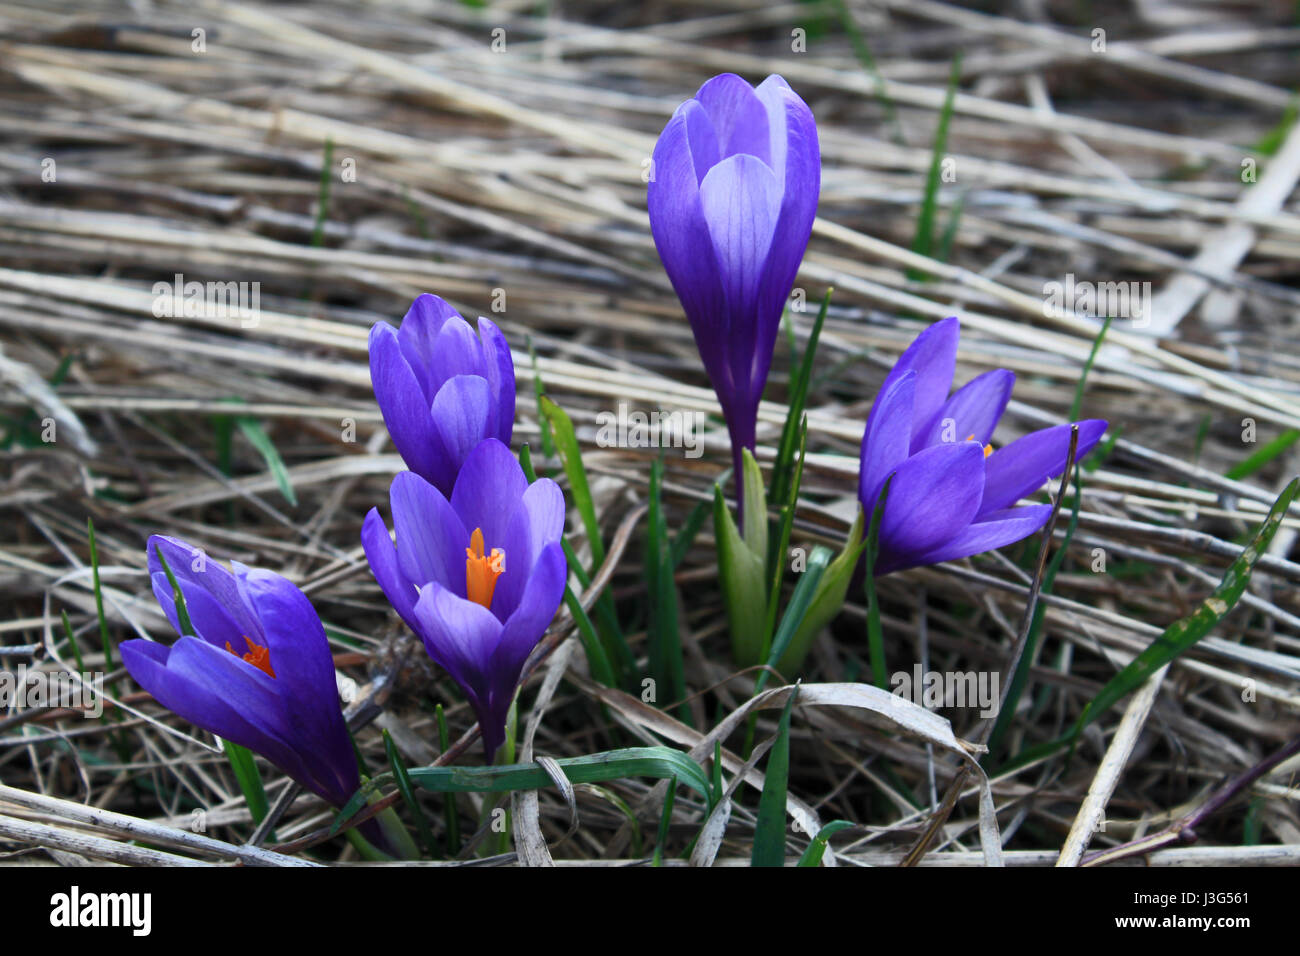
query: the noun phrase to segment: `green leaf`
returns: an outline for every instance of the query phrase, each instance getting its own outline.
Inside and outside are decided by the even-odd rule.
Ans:
[[[580,447],[570,417],[553,401],[544,395],[539,398],[539,405],[553,432],[557,452],[560,458],[574,503],[578,510],[588,537],[592,553],[592,565],[597,568],[604,560],[604,548],[594,504],[582,460]]]
[[[801,482],[806,451],[807,431],[807,420],[806,415],[802,420],[798,434],[799,440],[795,471],[789,488],[786,503],[782,503],[775,546],[766,551],[768,576],[766,614],[762,633],[763,641],[760,659],[766,661],[771,651],[770,638],[774,631],[777,611],[785,568],[785,558],[789,551],[789,545]],[[755,552],[760,557],[764,556],[762,552]]]
[[[766,632],[766,592],[763,573],[763,559],[749,550],[740,536],[720,486],[715,484],[714,521],[719,571],[732,640],[732,656],[737,665],[743,667],[754,666],[762,662],[761,652]]]
[[[297,506],[297,500],[290,476],[282,459],[261,423],[254,418],[246,416],[239,416],[235,419],[242,432],[261,455],[274,479],[283,497],[293,506]]]
[[[1276,533],[1300,486],[1300,478],[1294,478],[1278,497],[1259,529],[1228,569],[1214,591],[1195,611],[1172,624],[1127,666],[1110,680],[1086,706],[1072,729],[1060,737],[1026,749],[994,773],[1001,774],[1040,759],[1075,743],[1084,728],[1149,679],[1151,675],[1208,635],[1233,608],[1244,591],[1256,565]]]
[[[256,767],[252,754],[248,749],[223,738],[222,743],[230,764],[244,796],[251,815],[254,821],[259,824],[264,820],[269,810],[269,806],[261,778]]]
[[[1287,430],[1263,445],[1246,459],[1228,471],[1225,477],[1234,480],[1241,480],[1250,476],[1288,449],[1300,438],[1300,430]]]
[[[686,697],[682,651],[677,617],[678,613],[677,595],[661,498],[663,463],[660,457],[652,462],[649,486],[645,565],[648,605],[647,643],[651,675],[663,696],[668,700],[681,701]],[[689,725],[691,721],[688,708],[683,704],[677,710],[678,717]]]
[[[796,865],[800,867],[815,867],[819,865],[823,857],[828,844],[829,837],[840,831],[854,827],[853,823],[842,820],[836,820],[828,823],[822,827],[807,848]]]
[[[1087,377],[1094,363],[1104,339],[1113,321],[1113,316],[1107,316],[1094,341],[1089,356],[1084,365],[1077,383],[1069,417],[1070,422],[1077,421],[1081,411]]]
[[[742,536],[746,546],[757,555],[766,555],[768,540],[767,500],[761,470],[749,448],[742,448],[742,464],[745,508],[742,519],[744,527]]]
[[[791,381],[788,410],[772,471],[771,492],[769,500],[779,507],[790,500],[790,487],[796,465],[795,460],[799,448],[800,428],[812,379],[812,371],[820,336],[829,306],[833,288],[828,288],[825,293],[803,354],[794,377]]]
[[[893,478],[892,473],[886,480],[875,505],[870,522],[867,545],[865,552],[865,577],[864,586],[867,603],[867,618],[868,646],[874,683],[882,689],[889,689],[884,654],[883,632],[880,620],[880,613],[876,594],[874,568],[878,550],[879,530],[887,498]]]
[[[911,248],[913,252],[930,257],[934,247],[934,230],[939,192],[942,180],[942,164],[945,157],[947,138],[957,90],[961,75],[961,56],[960,51],[953,59],[947,93],[939,117],[925,191],[918,219],[915,236]],[[926,281],[930,277],[918,269],[908,269],[908,278],[917,281]]]
[[[105,658],[105,672],[111,672],[114,668],[111,642],[105,614],[100,576],[97,546],[94,529],[93,519],[88,516],[87,521],[89,547],[92,571],[92,581],[99,629],[101,637],[103,653]]]
[[[667,747],[656,746],[618,749],[579,757],[559,758],[555,761],[574,785],[637,777],[676,780],[698,793],[708,802],[712,799],[707,775],[701,766],[684,753]],[[547,788],[553,785],[548,773],[535,763],[498,766],[436,767],[419,768],[408,771],[412,782],[429,791],[442,793],[473,792],[485,793]],[[358,811],[371,791],[387,779],[385,774],[357,792],[341,811],[331,831],[336,833],[346,821]]]
[[[384,728],[382,732],[386,753],[398,788],[411,813],[421,840],[432,856],[437,856],[437,846],[426,817],[414,794],[406,766],[400,755],[388,729]],[[411,859],[418,859],[419,853],[410,854]]]
[[[788,697],[779,722],[777,736],[768,756],[763,789],[760,799],[750,864],[755,867],[779,867],[784,866],[786,805],[789,763],[789,736],[791,713],[798,691],[797,685]]]
[[[155,553],[163,569],[171,588],[181,636],[194,636],[195,632],[188,614],[184,596],[175,577],[158,545],[155,545]]]
[[[1143,684],[1158,670],[1208,635],[1237,602],[1244,591],[1257,562],[1266,552],[1300,486],[1300,478],[1294,478],[1280,495],[1252,540],[1227,570],[1218,587],[1195,611],[1173,624],[1104,686],[1085,708],[1071,733],[1075,737],[1094,719]]]
[[[783,674],[793,675],[798,672],[815,638],[834,618],[843,606],[854,571],[866,546],[864,531],[865,520],[860,506],[857,517],[849,533],[845,547],[821,577],[810,605],[786,649],[774,666]]]
[[[818,545],[813,550],[795,588],[768,653],[767,661],[768,667],[774,667],[788,649],[795,634],[805,620],[820,583],[831,560],[832,552],[828,548]],[[764,687],[771,672],[765,669],[759,676],[755,688],[755,694]]]

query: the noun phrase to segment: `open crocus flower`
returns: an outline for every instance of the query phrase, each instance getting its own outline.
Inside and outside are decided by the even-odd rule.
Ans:
[[[707,81],[692,99],[679,106],[656,142],[647,199],[653,238],[664,266],[690,322],[701,358],[722,406],[731,437],[737,477],[741,474],[741,448],[754,448],[757,408],[766,382],[780,318],[810,236],[820,188],[820,155],[816,126],[810,110],[779,75],[768,76],[756,89],[735,74],[724,74]]]
[[[290,777],[336,807],[342,807],[360,786],[358,767],[340,707],[332,656],[321,621],[307,598],[294,584],[278,574],[232,562],[233,573],[182,540],[152,535],[147,544],[152,589],[172,625],[182,634],[173,592],[155,549],[160,549],[182,592],[192,631],[170,646],[141,638],[121,643],[122,660],[135,681],[168,709],[193,724],[263,756]]]
[[[516,385],[510,349],[502,333],[490,319],[479,317],[477,334],[457,312],[439,297],[424,293],[413,302],[397,331],[385,322],[376,323],[369,335],[369,359],[374,392],[393,443],[409,468],[449,495],[461,465],[478,443],[489,436],[508,444],[512,436],[516,394]]]
[[[978,376],[949,396],[960,332],[959,320],[952,316],[924,330],[900,358],[882,386],[869,413],[861,448],[859,497],[869,521],[887,476],[894,475],[881,519],[876,574],[965,557],[1016,542],[1040,530],[1050,515],[1050,505],[1012,506],[1066,469],[1071,425],[1059,425],[1031,433],[996,451],[988,444],[1010,398],[1015,374],[999,368]],[[1076,460],[1080,460],[1096,445],[1108,425],[1104,420],[1080,421]]]
[[[469,454],[449,498],[413,472],[398,473],[391,486],[390,499],[396,547],[377,509],[371,509],[363,524],[362,543],[374,576],[401,617],[423,641],[430,657],[459,683],[478,719],[489,761],[505,738],[505,724],[523,666],[553,618],[564,592],[568,569],[560,541],[565,521],[564,496],[556,483],[544,478],[528,484],[520,467],[505,445],[488,438]]]

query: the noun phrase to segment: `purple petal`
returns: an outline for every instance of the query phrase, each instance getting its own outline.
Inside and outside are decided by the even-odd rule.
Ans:
[[[258,669],[227,652],[196,638],[182,637],[163,656],[151,643],[137,640],[125,641],[120,647],[124,661],[134,680],[168,709],[184,719],[227,740],[250,748],[298,775],[304,772],[293,748],[283,706],[272,679]]]
[[[724,158],[740,154],[748,154],[765,162],[769,161],[771,153],[767,110],[751,85],[739,76],[728,73],[713,77],[700,87],[695,98],[704,108],[710,119]]]
[[[781,205],[781,188],[771,170],[760,160],[749,155],[741,154],[724,159],[707,174],[700,188],[700,196],[712,239],[729,318],[728,347],[731,353],[732,386],[736,394],[753,399],[758,388],[755,378],[756,345],[762,340],[763,350],[770,359],[770,339],[774,339],[777,326],[759,322],[759,295]]]
[[[446,453],[451,470],[455,473],[474,448],[484,439],[492,436],[496,429],[497,412],[488,381],[479,375],[459,374],[446,380],[439,390],[431,407],[431,417]]]
[[[481,342],[471,326],[462,318],[455,316],[444,323],[433,346],[430,362],[430,381],[435,391],[440,390],[445,382],[458,375],[483,376],[485,365]]]
[[[470,535],[454,508],[437,489],[414,474],[408,472],[396,475],[391,485],[390,498],[397,541],[398,568],[414,603],[414,589],[435,581],[459,596],[464,596],[466,581],[466,549],[470,541]]]
[[[505,554],[505,572],[497,579],[492,604],[493,613],[503,621],[509,618],[519,604],[534,565],[545,547],[559,542],[565,525],[565,504],[562,492],[554,481],[542,477],[528,487],[510,519],[502,544]]]
[[[959,320],[955,317],[949,317],[926,328],[902,354],[882,386],[882,393],[891,384],[891,380],[909,370],[915,370],[917,374],[911,439],[915,441],[947,399],[955,369],[957,348],[960,332]]]
[[[716,132],[705,108],[696,100],[692,99],[681,104],[674,113],[674,117],[681,116],[685,126],[685,132],[697,184],[701,181],[707,173],[723,156]]]
[[[360,784],[356,761],[345,726],[339,700],[332,653],[320,617],[302,591],[288,579],[268,570],[235,568],[263,625],[270,654],[270,665],[275,674],[276,690],[286,705],[288,723],[300,747],[309,747],[316,762],[309,768],[315,779],[325,785],[335,803],[344,801]]]
[[[426,405],[431,403],[436,390],[430,378],[430,373],[437,337],[448,318],[459,317],[455,309],[439,297],[426,293],[417,297],[408,310],[397,333],[402,352],[418,378],[424,391]]]
[[[1021,540],[1035,533],[1045,525],[1053,507],[1045,504],[1007,509],[995,512],[986,518],[969,525],[935,549],[910,560],[906,566],[930,565],[965,557],[1002,547]]]
[[[224,607],[211,594],[188,581],[179,581],[194,635],[224,650],[227,642],[242,655],[247,651],[244,631],[237,625]],[[159,604],[178,634],[182,634],[172,589],[164,571],[151,574],[151,586]]]
[[[508,343],[499,328],[487,317],[479,317],[478,329],[485,360],[485,373],[492,393],[496,398],[496,430],[492,436],[509,446],[512,438],[516,404],[517,386],[512,356]]]
[[[431,658],[455,679],[476,709],[486,698],[488,683],[488,664],[502,634],[502,625],[487,609],[476,603],[461,598],[434,582],[423,588],[414,612],[421,626],[419,633]]]
[[[1039,488],[1050,478],[1057,477],[1063,472],[1068,455],[1071,425],[1063,424],[1031,433],[992,453],[986,461],[985,493],[979,517],[1008,507]],[[1079,462],[1100,440],[1108,425],[1104,420],[1086,420],[1080,422],[1076,458]]]
[[[510,518],[528,486],[521,468],[507,447],[494,439],[487,439],[479,444],[469,455],[461,469],[451,497],[451,504],[469,535],[477,528],[483,532],[486,551],[502,546]]]
[[[944,440],[945,430],[950,429],[948,441],[960,441],[973,439],[983,445],[988,444],[1009,400],[1015,380],[1014,373],[1004,369],[994,369],[980,375],[956,391],[934,415],[928,428],[921,433],[911,450],[916,451]]]
[[[811,111],[780,76],[772,75],[759,85],[757,92],[768,113],[771,130],[771,167],[782,191],[782,200],[779,219],[765,271],[760,311],[761,319],[776,325],[796,277],[808,243],[819,199],[821,160],[816,125]],[[764,371],[770,363],[770,351],[761,367]]]
[[[414,606],[417,596],[416,586],[401,572],[397,551],[377,508],[372,508],[365,518],[361,535],[364,551],[373,575],[390,603],[410,627],[415,628]]]
[[[867,521],[871,519],[879,492],[886,478],[908,457],[916,374],[913,370],[908,370],[903,375],[893,378],[887,389],[878,395],[873,404],[866,423],[860,454],[859,499],[862,503]]]
[[[556,540],[543,548],[527,577],[527,584],[517,608],[505,623],[500,643],[493,660],[493,667],[514,671],[509,682],[511,696],[521,667],[552,621],[563,597],[568,573],[568,568],[561,544]]]
[[[690,110],[684,108],[669,121],[656,144],[653,159],[653,176],[647,190],[647,203],[652,235],[662,263],[688,317],[705,368],[720,397],[730,393],[731,370],[726,358],[727,332],[716,256],[704,213],[687,131],[686,117]]]
[[[152,535],[146,543],[148,567],[151,574],[165,574],[154,549],[159,549],[187,599],[191,592],[206,592],[228,615],[242,634],[257,638],[261,635],[260,623],[241,599],[235,578],[227,568],[207,555],[204,551],[182,540],[162,535]],[[167,601],[159,599],[165,610],[173,607],[169,586]]]
[[[895,554],[921,554],[936,548],[963,528],[974,518],[981,501],[984,482],[984,456],[982,447],[973,441],[932,446],[905,460],[897,469],[885,506],[880,532],[882,547]]]
[[[369,335],[369,356],[373,390],[394,445],[409,468],[436,484],[448,483],[452,478],[446,474],[445,453],[433,424],[424,390],[403,353],[396,332],[387,323],[377,323]]]

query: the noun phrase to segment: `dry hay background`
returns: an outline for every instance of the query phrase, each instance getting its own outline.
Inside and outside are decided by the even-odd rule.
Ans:
[[[1107,677],[1204,597],[1296,466],[1290,452],[1242,483],[1221,477],[1260,445],[1242,444],[1243,418],[1254,419],[1261,443],[1300,426],[1296,316],[1300,221],[1289,195],[1300,172],[1300,134],[1280,124],[1293,97],[1300,33],[1288,4],[1020,3],[990,13],[928,0],[833,4],[498,2],[485,9],[449,2],[264,4],[32,2],[0,4],[0,365],[6,416],[57,421],[56,443],[12,443],[0,460],[0,586],[5,667],[51,659],[59,612],[68,610],[89,670],[101,665],[84,521],[95,519],[113,638],[168,632],[143,575],[145,536],[161,530],[298,580],[335,634],[337,662],[373,704],[358,739],[373,768],[385,763],[377,727],[388,728],[411,766],[439,757],[431,705],[446,704],[455,739],[473,719],[388,609],[360,554],[359,525],[399,467],[369,391],[365,333],[427,290],[499,321],[514,347],[521,392],[517,441],[538,442],[532,371],[578,424],[612,556],[608,578],[636,653],[645,653],[641,518],[652,450],[596,447],[595,414],[616,408],[717,411],[686,324],[655,255],[644,210],[643,162],[671,109],[714,72],[783,73],[817,115],[825,164],[819,219],[799,280],[811,304],[834,285],[810,408],[809,463],[794,544],[841,543],[851,514],[858,444],[870,398],[921,320],[962,316],[959,383],[992,366],[1014,369],[1019,386],[996,443],[1065,418],[1099,325],[1089,317],[1043,309],[1045,281],[1150,281],[1159,336],[1116,322],[1088,378],[1083,415],[1108,418],[1121,440],[1085,485],[1073,548],[1047,602],[1044,647],[1015,729],[1018,747],[1060,734]],[[1300,652],[1294,516],[1288,519],[1235,614],[1124,708],[1129,726],[1109,756],[1120,708],[1093,727],[1069,767],[1057,759],[993,782],[1009,863],[1053,863],[1073,826],[1099,850],[1165,826],[1296,735]],[[225,762],[118,673],[109,678],[127,751],[112,750],[105,725],[45,709],[0,716],[0,846],[17,862],[250,860],[267,851],[206,843],[186,831],[192,806],[208,807],[208,838],[242,844],[251,821]],[[942,795],[957,762],[841,708],[795,710],[790,793],[818,814],[862,825],[835,840],[834,862],[895,862],[929,818],[899,794]],[[881,580],[890,669],[1003,670],[1026,603],[1035,543]],[[732,673],[708,527],[677,575],[692,723],[707,730],[748,699],[754,676]],[[695,732],[626,698],[598,705],[579,650],[536,731],[535,752],[564,757],[644,740],[689,743]],[[1198,829],[1201,845],[1152,853],[1148,862],[1297,862],[1300,837],[1292,779],[1285,765]],[[631,832],[609,795],[579,788],[577,833],[559,794],[543,791],[535,830],[561,861],[632,860]],[[952,56],[964,54],[947,149],[957,176],[939,192],[938,231],[961,209],[948,264],[910,253]],[[260,282],[262,318],[254,329],[227,318],[154,318],[152,286],[178,273],[191,280]],[[231,478],[218,469],[217,421],[234,397],[265,426],[293,476],[297,506],[282,499],[258,452],[236,431]],[[666,454],[668,526],[677,528],[728,463],[725,434],[711,430],[703,459]],[[868,673],[859,598],[816,644],[805,679],[833,682]],[[978,864],[975,799],[966,795],[925,863]],[[788,350],[779,343],[759,441],[767,461],[783,420]],[[613,786],[652,839],[664,788],[623,780]],[[754,791],[733,812],[718,862],[748,859]],[[279,823],[281,845],[318,831],[329,814],[304,796]],[[701,825],[700,804],[679,794],[668,849],[678,855]],[[846,15],[874,54],[882,84],[861,64]],[[332,143],[327,214],[317,235],[326,140]],[[975,710],[944,710],[959,737],[975,732]],[[1109,797],[1103,833],[1083,796],[1092,788]],[[522,692],[521,715],[532,714],[545,665]],[[810,25],[806,52],[791,52],[793,28]],[[43,385],[70,355],[68,379],[55,390]],[[1092,572],[1093,548],[1105,549],[1111,573]],[[760,716],[758,740],[771,738],[775,712]],[[1243,159],[1255,162],[1259,183],[1243,186]],[[124,840],[143,831],[166,854]],[[1093,27],[1106,29],[1106,52],[1093,52]],[[802,344],[813,311],[793,315]],[[338,841],[320,859],[354,858]],[[550,644],[572,632],[562,611]]]

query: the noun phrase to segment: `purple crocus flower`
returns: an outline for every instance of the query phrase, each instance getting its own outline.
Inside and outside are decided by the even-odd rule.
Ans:
[[[989,442],[1010,398],[1015,374],[1000,368],[983,373],[950,395],[961,325],[952,316],[925,329],[899,359],[882,386],[869,413],[861,447],[859,497],[869,519],[887,476],[894,475],[881,520],[876,574],[957,559],[1017,542],[1041,529],[1052,511],[1047,504],[1012,507],[1022,498],[1065,470],[1072,426],[1060,425],[1033,432],[995,451]],[[1080,421],[1076,460],[1080,460],[1096,445],[1108,425],[1103,419]]]
[[[664,266],[692,326],[697,346],[727,420],[739,480],[742,447],[754,448],[757,409],[767,378],[780,318],[810,236],[820,189],[820,153],[815,121],[809,108],[778,74],[770,76],[755,88],[733,73],[707,80],[694,97],[679,106],[656,142],[647,200],[653,238]]]
[[[454,309],[437,296],[422,293],[411,306],[397,331],[385,322],[376,323],[369,335],[369,358],[374,393],[395,446],[409,468],[449,495],[461,466],[478,443],[489,436],[509,445],[512,434],[515,410],[516,386],[510,349],[500,329],[486,317],[478,318],[478,335]]]
[[[423,642],[431,658],[457,681],[477,716],[489,761],[505,738],[505,722],[525,662],[554,617],[566,586],[567,564],[560,541],[565,521],[564,496],[556,483],[543,477],[530,485],[506,445],[488,438],[469,453],[448,500],[439,489],[412,472],[400,472],[391,484],[390,501],[397,546],[376,508],[367,513],[361,537],[372,572],[394,608]]]
[[[295,781],[336,807],[344,805],[360,786],[358,767],[339,704],[333,660],[321,621],[302,590],[278,574],[232,562],[233,573],[182,540],[154,535],[148,541],[148,564],[153,591],[171,624],[181,633],[173,591],[154,549],[160,549],[181,590],[193,632],[168,645],[140,638],[121,643],[122,660],[135,681],[168,709],[189,722],[262,755]]]

